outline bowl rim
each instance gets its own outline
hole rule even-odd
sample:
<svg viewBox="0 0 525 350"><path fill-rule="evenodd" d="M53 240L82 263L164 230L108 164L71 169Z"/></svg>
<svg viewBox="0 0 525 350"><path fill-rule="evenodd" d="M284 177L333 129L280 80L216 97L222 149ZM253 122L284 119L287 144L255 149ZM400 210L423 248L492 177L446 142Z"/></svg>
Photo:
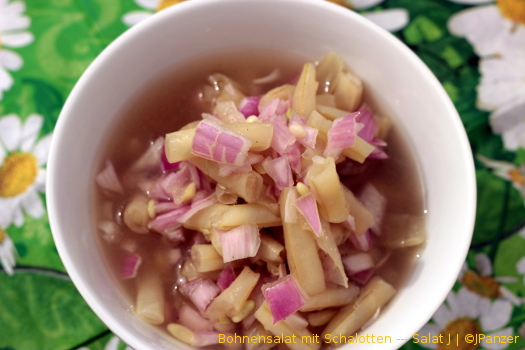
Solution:
<svg viewBox="0 0 525 350"><path fill-rule="evenodd" d="M56 206L55 194L59 186L54 180L60 162L57 157L60 140L66 129L67 118L71 118L74 107L81 98L83 91L100 68L104 66L106 59L128 45L138 33L151 30L161 22L168 20L173 16L199 10L200 8L217 5L218 1L214 0L194 0L183 2L159 12L130 28L114 40L99 54L82 75L73 88L62 109L55 127L48 160L46 181L48 187L46 201L50 225L57 250L67 272L75 286L93 311L113 333L134 348L143 349L146 345L132 333L128 332L121 326L121 322L104 308L97 298L88 293L87 285L73 262L70 254L62 239ZM252 0L272 6L279 3L296 3L300 6L306 5L316 7L323 11L337 12L339 16L346 16L347 20L355 21L361 26L391 42L419 72L437 93L440 99L444 103L454 125L456 134L460 135L461 150L462 158L468 162L466 177L469 178L468 185L464 190L468 200L465 212L466 221L465 226L470 234L463 236L461 261L465 261L474 229L476 206L476 181L474 163L470 146L466 133L458 113L440 82L418 56L396 37L358 14L346 8L326 1L310 0ZM432 307L434 313L443 302L455 283L461 268L463 264L457 264L453 274L449 274L448 280L442 282L443 287ZM221 0L220 5L241 3L247 0ZM414 334L419 329L413 329L408 335Z"/></svg>

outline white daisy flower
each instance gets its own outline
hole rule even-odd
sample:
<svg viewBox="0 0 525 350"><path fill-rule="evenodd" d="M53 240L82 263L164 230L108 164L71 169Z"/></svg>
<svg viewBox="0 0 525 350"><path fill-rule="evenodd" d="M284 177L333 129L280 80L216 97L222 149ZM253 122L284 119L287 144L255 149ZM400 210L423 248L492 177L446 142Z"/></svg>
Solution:
<svg viewBox="0 0 525 350"><path fill-rule="evenodd" d="M156 12L181 2L185 0L134 0L136 4L145 10L138 10L129 12L125 14L122 18L123 22L128 26L132 26L142 21L151 16Z"/></svg>
<svg viewBox="0 0 525 350"><path fill-rule="evenodd" d="M17 253L14 245L12 240L7 234L7 233L0 228L0 263L4 271L9 275L13 275L13 268L15 265L15 261Z"/></svg>
<svg viewBox="0 0 525 350"><path fill-rule="evenodd" d="M466 343L465 336L469 334L484 334L487 336L513 336L513 327L508 327L504 328L509 322L511 318L513 307L511 303L505 300L499 299L492 301L473 292L463 286L457 293L450 292L446 300L435 313L431 321L418 332L424 335L430 334L432 338L441 335L445 344L450 339L456 347L456 336L459 345L457 349L474 349L473 344ZM508 344L498 343L488 343L483 339L480 345L481 349L499 350L507 348ZM436 343L421 343L420 345L427 348L437 349L440 344Z"/></svg>
<svg viewBox="0 0 525 350"><path fill-rule="evenodd" d="M13 79L8 71L17 71L22 67L23 63L22 59L18 53L5 48L17 48L25 46L31 43L34 39L32 34L28 30L30 23L30 19L23 15L25 8L25 4L21 1L1 0L0 3L0 102L3 98L3 92L9 90L13 84Z"/></svg>
<svg viewBox="0 0 525 350"><path fill-rule="evenodd" d="M484 0L449 0L453 2L484 5L464 10L452 16L449 21L448 26L451 33L458 36L465 37L472 45L475 51L481 59L479 68L481 75L480 83L477 88L478 96L478 108L492 112L490 122L494 132L502 135L505 147L510 150L515 150L519 147L525 147L525 2L517 0L501 0L497 2Z"/></svg>
<svg viewBox="0 0 525 350"><path fill-rule="evenodd" d="M493 267L490 259L485 253L480 253L475 256L476 270L469 269L466 263L463 266L458 279L467 289L483 297L494 299L503 299L509 301L512 305L520 306L523 302L523 300L515 295L508 289L501 284L504 283L514 283L518 281L517 278L508 276L501 276L493 277Z"/></svg>
<svg viewBox="0 0 525 350"><path fill-rule="evenodd" d="M48 134L37 142L37 138L43 123L43 116L33 114L23 123L17 115L8 115L0 118L0 227L8 227L12 222L17 226L23 225L24 221L23 211L34 218L38 218L45 214L44 206L38 192L45 193L45 186L46 170L43 168L47 163L52 134Z"/></svg>
<svg viewBox="0 0 525 350"><path fill-rule="evenodd" d="M511 182L514 187L519 191L521 195L525 198L525 165L517 166L509 162L493 160L480 155L476 157L486 166L494 170L494 174L499 177Z"/></svg>
<svg viewBox="0 0 525 350"><path fill-rule="evenodd" d="M363 16L389 31L397 31L405 27L408 23L408 11L404 9L399 9L387 9L375 12L363 13ZM123 22L129 26L134 25L147 18L153 15L155 11L159 11L180 2L185 0L134 0L138 5L146 10L133 11L128 13L123 16ZM385 0L327 0L344 6L347 6L355 10L365 10L383 2Z"/></svg>

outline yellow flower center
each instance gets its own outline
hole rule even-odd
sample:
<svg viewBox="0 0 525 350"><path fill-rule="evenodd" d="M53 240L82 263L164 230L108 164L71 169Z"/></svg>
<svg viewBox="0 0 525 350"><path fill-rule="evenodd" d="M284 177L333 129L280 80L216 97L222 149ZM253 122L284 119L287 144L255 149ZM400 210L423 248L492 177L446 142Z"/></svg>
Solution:
<svg viewBox="0 0 525 350"><path fill-rule="evenodd" d="M517 23L521 23L521 24L525 25L525 0L496 0L497 5L503 16Z"/></svg>
<svg viewBox="0 0 525 350"><path fill-rule="evenodd" d="M0 168L0 197L13 197L25 192L28 187L34 183L38 173L38 167L36 158L31 153L14 153L5 158L3 165Z"/></svg>
<svg viewBox="0 0 525 350"><path fill-rule="evenodd" d="M485 297L492 298L496 298L501 296L500 287L498 283L491 277L487 276L481 276L469 270L463 276L461 281L463 285L473 292Z"/></svg>
<svg viewBox="0 0 525 350"><path fill-rule="evenodd" d="M342 1L344 0L328 0L326 1L330 2L346 7L348 6Z"/></svg>
<svg viewBox="0 0 525 350"><path fill-rule="evenodd" d="M440 333L443 337L443 341L437 344L437 350L447 350L451 349L458 350L475 350L479 348L479 344L468 343L464 340L468 334L476 335L481 332L479 325L474 321L465 317L464 318L460 318L450 321Z"/></svg>
<svg viewBox="0 0 525 350"><path fill-rule="evenodd" d="M161 0L158 5L157 8L157 12L167 8L181 2L186 1L184 0Z"/></svg>
<svg viewBox="0 0 525 350"><path fill-rule="evenodd" d="M516 169L512 169L508 171L508 174L512 182L516 183L521 186L525 184L525 177Z"/></svg>
<svg viewBox="0 0 525 350"><path fill-rule="evenodd" d="M3 242L6 236L6 235L5 231L4 231L0 229L0 245Z"/></svg>

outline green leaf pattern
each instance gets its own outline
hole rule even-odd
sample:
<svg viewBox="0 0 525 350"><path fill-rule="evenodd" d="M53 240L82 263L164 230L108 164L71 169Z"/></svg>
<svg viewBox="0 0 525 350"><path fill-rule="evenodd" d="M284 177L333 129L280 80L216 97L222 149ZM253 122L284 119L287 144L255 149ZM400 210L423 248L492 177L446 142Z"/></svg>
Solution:
<svg viewBox="0 0 525 350"><path fill-rule="evenodd" d="M179 2L172 0L0 0L0 263L0 350L45 349L120 350L129 349L102 324L84 302L67 276L53 243L45 208L45 167L49 142L58 116L66 98L83 71L104 48L129 27L154 14L157 10ZM523 114L525 103L525 21L523 0L476 1L442 0L382 0L354 1L330 0L351 8L390 30L416 53L439 79L459 112L475 156L478 197L475 230L470 252L455 286L436 314L421 331L437 335L469 329L488 334L522 336L515 344L480 344L481 349L525 349L525 228L525 146ZM441 348L434 344L424 344L408 341L402 349ZM28 183L13 181L23 174L34 174ZM461 303L480 307L465 311ZM478 35L480 26L488 27L484 35ZM458 349L474 349L462 343Z"/></svg>

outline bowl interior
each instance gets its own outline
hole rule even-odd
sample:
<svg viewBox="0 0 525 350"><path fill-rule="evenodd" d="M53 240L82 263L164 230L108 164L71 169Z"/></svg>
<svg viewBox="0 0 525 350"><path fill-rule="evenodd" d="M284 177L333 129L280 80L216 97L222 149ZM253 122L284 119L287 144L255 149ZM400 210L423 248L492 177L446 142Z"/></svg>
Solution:
<svg viewBox="0 0 525 350"><path fill-rule="evenodd" d="M409 338L431 317L452 286L466 255L471 237L475 206L475 183L472 156L464 130L456 111L437 80L417 57L405 46L391 35L349 10L326 2L303 0L220 0L195 0L175 6L132 28L113 43L99 56L82 77L68 99L55 130L48 168L48 208L51 225L59 253L73 281L90 306L113 332L135 349L172 349L175 341L142 322L133 312L106 269L95 239L95 229L90 204L92 182L98 159L97 151L112 120L141 87L170 67L210 52L227 49L252 47L277 49L310 57L320 57L330 51L340 54L352 69L363 79L367 92L378 112L392 117L405 133L417 159L426 188L428 241L416 265L415 272L384 313L363 333L390 336L393 344L353 344L351 349L399 348ZM424 304L413 301L424 299Z"/></svg>

